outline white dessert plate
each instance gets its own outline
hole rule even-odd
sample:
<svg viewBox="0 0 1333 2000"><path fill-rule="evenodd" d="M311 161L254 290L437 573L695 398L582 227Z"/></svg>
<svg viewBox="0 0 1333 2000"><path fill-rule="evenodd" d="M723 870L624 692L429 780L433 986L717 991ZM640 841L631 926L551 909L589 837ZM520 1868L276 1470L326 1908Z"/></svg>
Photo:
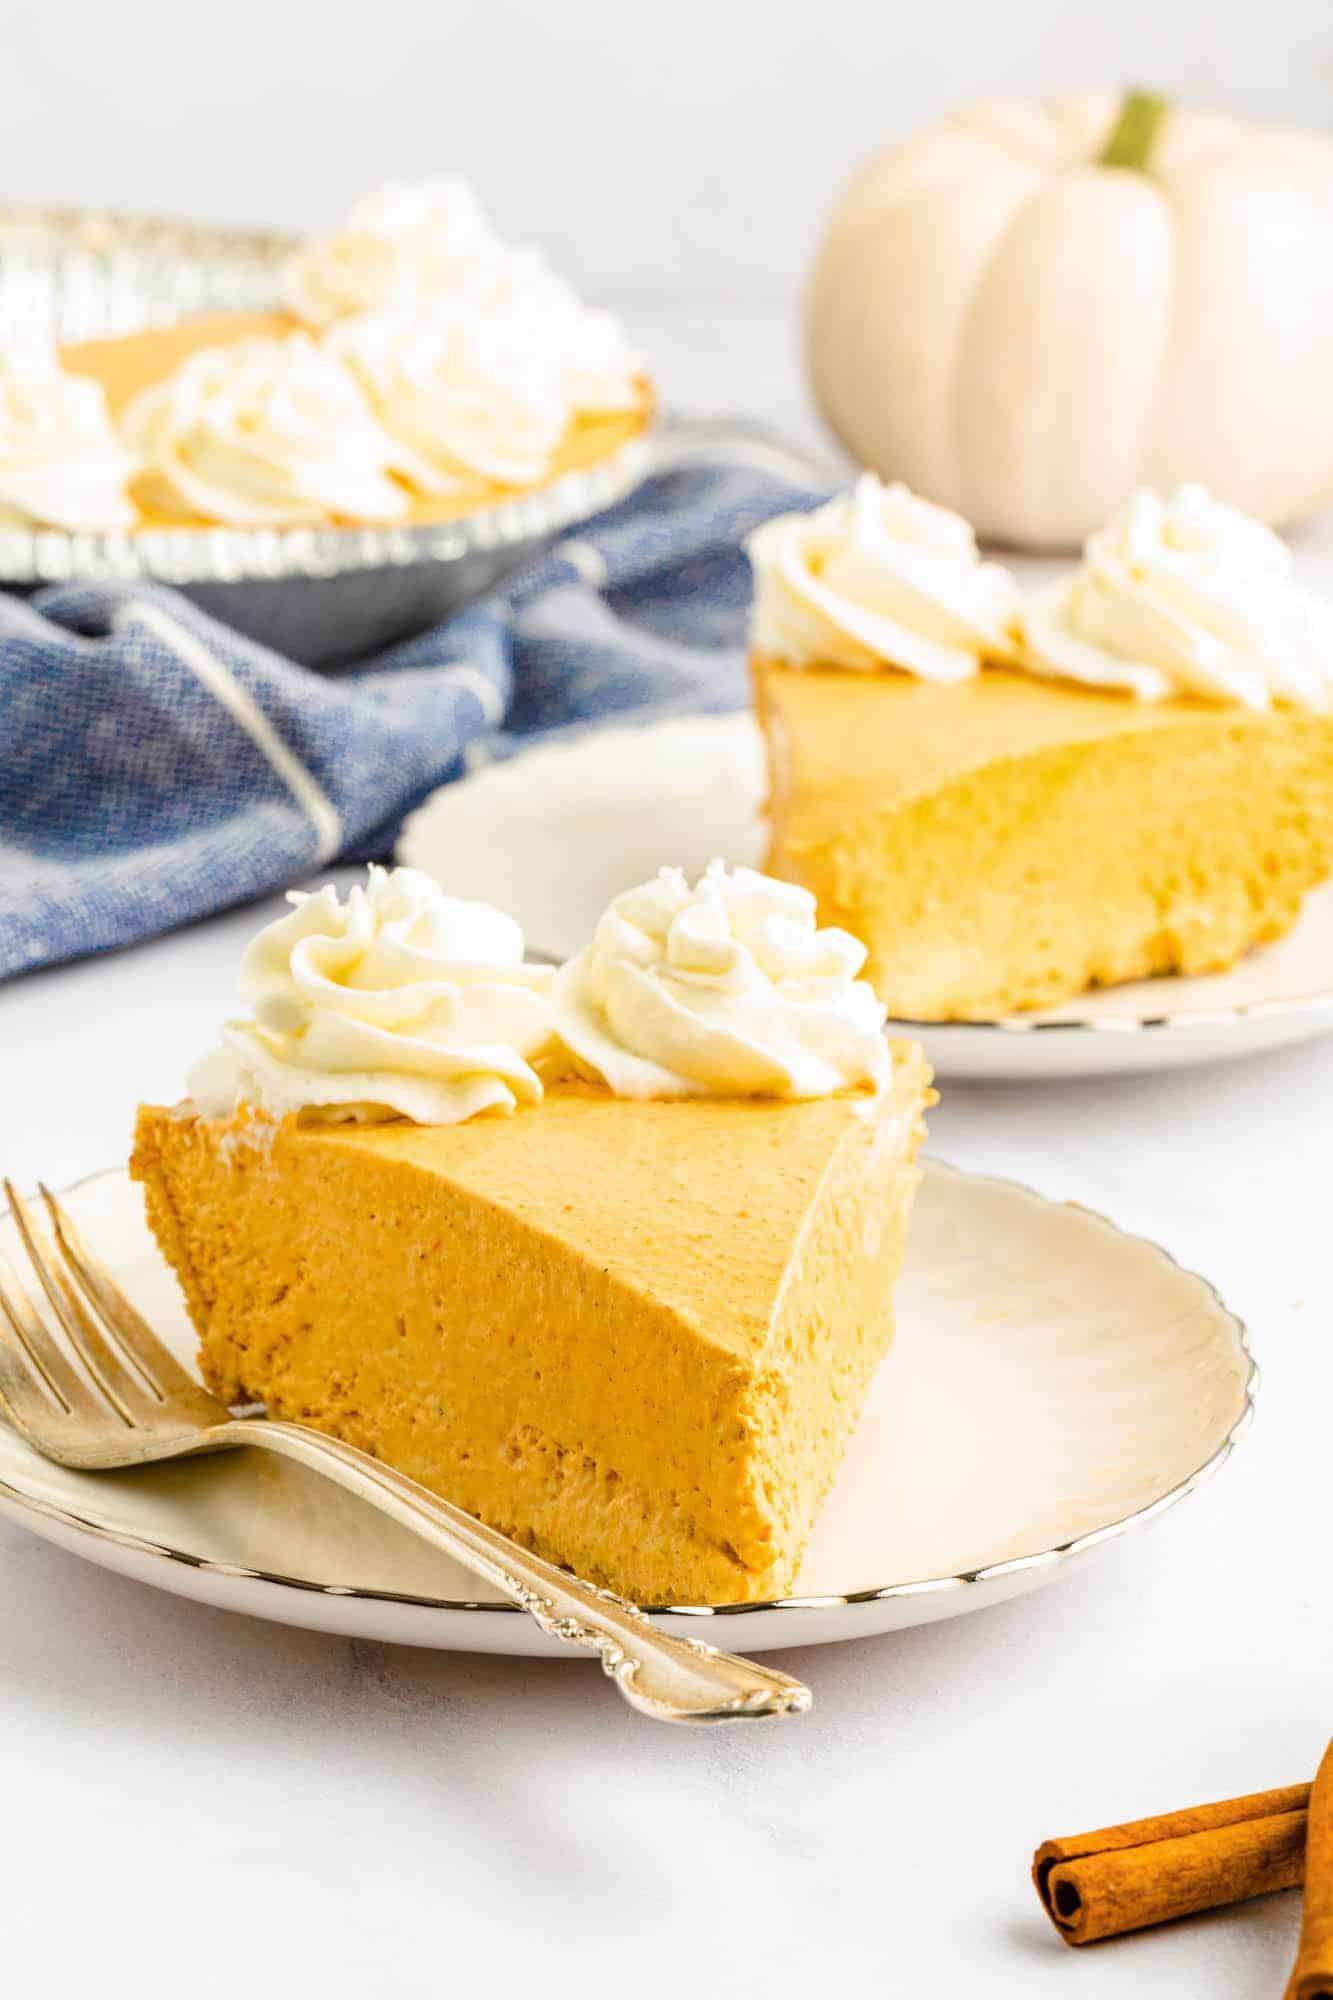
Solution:
<svg viewBox="0 0 1333 2000"><path fill-rule="evenodd" d="M1255 1378L1242 1327L1205 1281L1180 1268L1165 1251L1078 1207L1055 1203L1019 1186L928 1163L899 1292L899 1331L812 1541L795 1596L765 1605L680 1607L664 1615L666 1625L747 1652L878 1634L993 1604L1069 1573L1126 1530L1153 1521L1226 1460L1249 1420ZM468 1575L326 1481L265 1453L238 1452L207 1460L97 1476L70 1472L39 1459L0 1421L0 1509L41 1536L129 1577L227 1609L340 1634L447 1649L546 1655L564 1651ZM195 1348L178 1290L144 1223L139 1191L119 1168L80 1183L67 1197L77 1220L148 1318L188 1363ZM8 1217L0 1219L0 1253L20 1263Z"/></svg>
<svg viewBox="0 0 1333 2000"><path fill-rule="evenodd" d="M762 811L766 784L763 745L749 714L610 727L483 767L433 795L404 826L398 857L433 874L454 894L495 902L519 917L532 950L561 959L580 949L609 898L671 862L695 872L720 853L731 864L762 865L766 842ZM891 1023L921 1041L940 1078L1033 1079L1098 1075L1182 1066L1265 1051L1333 1031L1333 888L1315 891L1293 931L1279 943L1257 950L1228 972L1200 978L1164 978L1088 993L1061 1008L978 1023Z"/></svg>

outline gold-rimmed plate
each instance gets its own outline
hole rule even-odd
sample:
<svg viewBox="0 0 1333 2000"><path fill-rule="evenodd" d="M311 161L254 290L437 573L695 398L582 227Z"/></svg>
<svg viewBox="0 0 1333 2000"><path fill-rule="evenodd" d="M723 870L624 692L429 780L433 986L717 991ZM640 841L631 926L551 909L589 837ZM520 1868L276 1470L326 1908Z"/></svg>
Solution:
<svg viewBox="0 0 1333 2000"><path fill-rule="evenodd" d="M1226 1461L1251 1417L1255 1373L1242 1326L1209 1285L1158 1248L1085 1209L928 1162L899 1294L899 1332L812 1541L795 1596L765 1605L672 1607L663 1620L683 1632L726 1619L728 1648L755 1651L869 1636L996 1603L1069 1573L1123 1533L1154 1521ZM222 1608L346 1635L456 1650L545 1655L560 1649L466 1574L319 1477L259 1452L95 1477L46 1464L0 1422L0 1509L35 1532L108 1568ZM152 1323L188 1362L194 1344L175 1282L148 1235L138 1190L118 1168L83 1182L67 1196L75 1217ZM14 1257L11 1224L0 1220L0 1252Z"/></svg>

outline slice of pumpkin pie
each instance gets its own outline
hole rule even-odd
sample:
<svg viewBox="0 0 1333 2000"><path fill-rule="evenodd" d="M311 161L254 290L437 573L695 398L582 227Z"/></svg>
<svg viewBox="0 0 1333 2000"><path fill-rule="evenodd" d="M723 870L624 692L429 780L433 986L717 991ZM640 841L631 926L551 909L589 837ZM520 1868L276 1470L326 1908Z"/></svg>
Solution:
<svg viewBox="0 0 1333 2000"><path fill-rule="evenodd" d="M556 974L524 964L518 930L496 912L454 902L412 870L376 874L344 904L327 888L260 935L246 957L255 1018L227 1026L221 1048L197 1066L185 1105L141 1110L132 1165L157 1239L182 1283L213 1389L350 1439L543 1554L647 1602L762 1600L791 1588L812 1524L893 1332L892 1301L915 1184L929 1072L917 1047L883 1040L884 1010L858 975L863 951L849 936L815 929L813 899L792 886L716 867L694 888L675 870L614 902L587 950Z"/></svg>
<svg viewBox="0 0 1333 2000"><path fill-rule="evenodd" d="M1214 972L1291 926L1307 891L1333 867L1333 608L1296 585L1289 550L1267 530L1187 487L1169 501L1141 493L1087 548L1081 570L1024 603L1006 571L980 561L969 527L958 518L868 476L851 493L810 514L775 518L750 538L755 587L751 643L757 708L770 746L770 871L811 888L824 920L850 928L869 946L868 977L899 1019L978 1020L1065 1001L1086 988L1160 974Z"/></svg>

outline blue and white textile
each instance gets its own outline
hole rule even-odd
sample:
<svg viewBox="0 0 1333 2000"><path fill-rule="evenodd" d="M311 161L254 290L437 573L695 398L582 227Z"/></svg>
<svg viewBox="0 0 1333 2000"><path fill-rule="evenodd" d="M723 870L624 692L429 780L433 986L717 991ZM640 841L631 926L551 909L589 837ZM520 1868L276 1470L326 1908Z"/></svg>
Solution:
<svg viewBox="0 0 1333 2000"><path fill-rule="evenodd" d="M231 631L167 588L94 582L51 586L26 599L0 595L0 977L142 939L295 881L337 858L357 860L387 853L402 819L432 788L463 773L469 756L510 754L535 737L626 717L735 710L747 701L743 638L751 583L740 539L767 516L823 498L775 453L718 451L655 476L632 496L431 632L336 676L314 673Z"/></svg>

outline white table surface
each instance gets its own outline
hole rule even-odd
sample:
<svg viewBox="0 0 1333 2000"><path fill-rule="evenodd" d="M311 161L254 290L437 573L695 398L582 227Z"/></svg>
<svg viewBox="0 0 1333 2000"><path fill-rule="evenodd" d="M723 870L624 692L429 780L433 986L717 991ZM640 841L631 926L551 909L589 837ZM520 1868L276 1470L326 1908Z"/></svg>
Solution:
<svg viewBox="0 0 1333 2000"><path fill-rule="evenodd" d="M1053 1587L1004 1607L900 1635L788 1656L817 1692L813 1715L790 1725L689 1734L659 1729L624 1710L593 1667L396 1650L239 1619L115 1578L0 1521L0 1960L5 1993L383 1995L693 1991L705 1995L1045 1996L1278 1996L1294 1945L1298 1900L1287 1896L1075 1955L1057 1942L1038 1911L1026 1870L1041 1837L1308 1777L1333 1726L1327 1426L1333 1401L1333 1040L1230 1066L1087 1085L950 1087L931 1121L935 1153L1092 1203L1209 1275L1251 1326L1264 1379L1256 1425L1234 1462L1195 1499ZM0 1166L62 1183L124 1157L135 1100L178 1095L183 1071L230 1005L235 958L259 917L249 909L104 960L41 973L0 988ZM798 422L789 357L772 316L682 309L659 320L668 379L701 403L722 353L755 414Z"/></svg>

